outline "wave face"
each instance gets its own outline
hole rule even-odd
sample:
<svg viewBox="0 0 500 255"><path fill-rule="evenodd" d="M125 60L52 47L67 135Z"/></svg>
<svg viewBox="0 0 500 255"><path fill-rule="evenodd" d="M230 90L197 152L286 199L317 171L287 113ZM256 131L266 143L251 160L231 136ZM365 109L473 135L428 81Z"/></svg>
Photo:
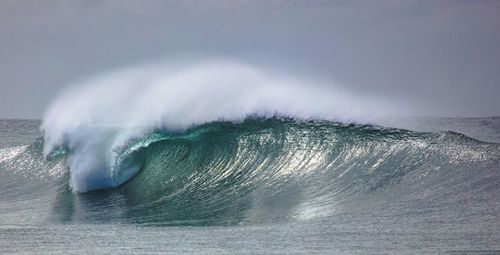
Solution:
<svg viewBox="0 0 500 255"><path fill-rule="evenodd" d="M78 192L82 192L119 186L137 174L142 165L122 164L120 158L124 151L138 140L159 130L171 133L180 133L203 124L220 121L240 122L251 116L270 118L277 116L288 117L298 120L311 119L350 122L364 122L396 111L384 102L353 95L331 84L326 84L321 81L307 81L273 72L266 72L250 66L225 60L208 62L180 68L170 68L166 66L150 66L126 70L107 75L78 84L62 93L49 108L42 125L45 142L44 153L47 157L61 149L68 151L71 176L71 187Z"/></svg>
<svg viewBox="0 0 500 255"><path fill-rule="evenodd" d="M481 142L455 132L423 133L365 125L348 125L323 121L298 121L280 118L250 118L240 123L218 122L202 125L180 133L173 133L159 130L131 143L117 155L114 176L124 175L128 181L131 167L140 170L136 176L116 189L80 194L78 198L78 208L73 207L75 202L63 197L71 195L62 192L56 211L63 220L73 220L171 225L205 225L248 224L264 222L307 220L327 217L362 207L377 205L389 201L395 205L399 201L431 201L438 204L463 199L471 194L483 194L490 189L494 195L498 191L500 148L498 144ZM67 156L62 154L51 159L59 162ZM101 185L102 180L91 179ZM483 201L487 195L481 195Z"/></svg>

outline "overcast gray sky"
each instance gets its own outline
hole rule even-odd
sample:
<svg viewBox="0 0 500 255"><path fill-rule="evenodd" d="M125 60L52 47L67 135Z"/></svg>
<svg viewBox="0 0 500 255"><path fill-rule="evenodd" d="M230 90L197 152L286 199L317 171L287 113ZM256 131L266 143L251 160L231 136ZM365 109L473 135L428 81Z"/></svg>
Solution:
<svg viewBox="0 0 500 255"><path fill-rule="evenodd" d="M62 88L79 79L128 66L185 57L200 58L204 56L214 56L232 58L262 66L271 66L290 72L297 72L307 76L318 76L338 82L355 93L398 99L412 105L420 115L447 116L479 116L500 115L500 1L488 0L465 0L337 1L171 1L155 0L143 1L121 0L1 0L0 5L0 118L40 118L48 104Z"/></svg>

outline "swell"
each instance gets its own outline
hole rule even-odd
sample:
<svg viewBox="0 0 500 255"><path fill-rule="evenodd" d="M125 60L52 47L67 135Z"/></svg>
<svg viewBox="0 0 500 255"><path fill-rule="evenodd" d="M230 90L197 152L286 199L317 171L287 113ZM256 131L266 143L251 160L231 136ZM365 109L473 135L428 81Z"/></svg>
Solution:
<svg viewBox="0 0 500 255"><path fill-rule="evenodd" d="M132 223L177 225L244 224L321 218L351 210L357 206L393 200L397 201L437 199L445 201L491 187L497 177L500 151L498 144L484 143L454 132L424 133L362 125L347 125L329 122L299 122L287 119L249 119L242 123L219 122L204 125L179 134L170 134L158 131L133 144L120 155L121 162L117 169L128 169L130 165L140 166L141 171L133 178L116 189L80 194L80 202L88 200L79 209L87 212L100 211L96 207L113 205L113 217L104 219ZM96 219L80 211L78 215Z"/></svg>
<svg viewBox="0 0 500 255"><path fill-rule="evenodd" d="M119 176L133 166L138 168L137 175L116 188L83 193L73 193L68 188L71 184L67 159L71 156L72 150L58 150L47 160L43 159L41 138L31 145L16 148L0 163L2 178L2 191L5 199L18 201L42 196L43 204L52 204L51 216L53 220L68 222L128 223L174 225L212 225L241 224L319 219L349 212L360 211L362 207L393 204L410 202L418 207L423 201L441 204L453 201L494 199L499 190L497 183L500 179L500 148L499 144L482 142L454 132L426 133L364 125L345 124L323 121L298 121L280 118L250 118L241 123L225 122L213 122L181 132L173 132L161 129L131 142L117 154L113 172Z"/></svg>

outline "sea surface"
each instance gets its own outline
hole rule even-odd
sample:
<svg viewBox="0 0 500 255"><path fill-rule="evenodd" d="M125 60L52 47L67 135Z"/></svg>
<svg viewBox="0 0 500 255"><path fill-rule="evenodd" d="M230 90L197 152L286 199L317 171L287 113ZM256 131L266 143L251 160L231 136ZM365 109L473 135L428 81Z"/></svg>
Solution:
<svg viewBox="0 0 500 255"><path fill-rule="evenodd" d="M356 124L272 117L268 118L251 117L239 122L215 121L175 132L159 129L128 141L119 147L107 146L107 137L116 137L117 131L112 127L102 127L94 134L85 134L85 140L63 140L59 146L47 148L45 135L40 130L41 120L0 120L0 254L11 254L307 254L500 254L500 117L484 118L431 118L395 119L373 124ZM102 144L87 145L97 137ZM102 148L114 148L111 152Z"/></svg>

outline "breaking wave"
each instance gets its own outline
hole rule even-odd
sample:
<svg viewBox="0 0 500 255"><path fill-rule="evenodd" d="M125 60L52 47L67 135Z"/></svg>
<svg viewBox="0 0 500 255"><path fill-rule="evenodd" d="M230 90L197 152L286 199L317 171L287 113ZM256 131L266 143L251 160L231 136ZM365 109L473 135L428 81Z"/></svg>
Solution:
<svg viewBox="0 0 500 255"><path fill-rule="evenodd" d="M158 129L170 133L179 133L203 124L220 121L240 122L249 117L271 118L276 116L292 118L298 120L323 120L349 122L365 122L396 110L383 102L364 97L355 96L337 86L320 81L307 81L275 72L268 72L236 62L223 60L202 63L181 68L171 68L167 66L149 66L121 71L90 80L74 86L62 93L49 108L42 125L45 141L45 156L62 148L68 150L73 190L81 192L118 186L133 177L140 169L140 165L127 165L127 169L120 163L123 152L136 140L151 135Z"/></svg>
<svg viewBox="0 0 500 255"><path fill-rule="evenodd" d="M234 62L219 61L172 69L162 66L152 66L113 73L75 86L62 93L50 107L42 123L43 137L28 145L0 149L0 163L3 194L17 199L18 195L45 196L41 201L53 205L52 217L65 221L111 222L172 225L241 224L323 218L364 206L399 201L404 204L409 201L418 208L418 201L437 203L454 202L480 194L482 198L498 193L500 146L495 143L482 142L454 132L425 133L366 124L378 117L396 115L395 107L369 98L355 96L337 87L317 81L307 83L303 80L261 70ZM27 178L33 181L12 181ZM50 194L57 194L54 202Z"/></svg>
<svg viewBox="0 0 500 255"><path fill-rule="evenodd" d="M50 193L46 186L54 186L58 193L52 215L59 220L68 221L111 222L169 225L208 225L247 224L282 221L307 220L328 217L358 208L388 203L393 204L423 201L438 203L456 201L479 194L478 199L486 199L488 194L498 194L500 148L499 144L482 142L454 132L424 133L366 125L345 124L325 121L298 121L287 118L248 118L240 123L220 121L197 126L179 133L160 130L132 141L116 155L111 177L85 179L87 187L100 187L109 180L122 184L115 188L76 194L66 188L76 178L65 173L71 166L72 151L57 150L51 154L48 161L42 159L42 140L37 140L34 144L3 153L9 156L1 163L0 167L16 169L32 179L35 172L40 174L38 181L31 181L30 194ZM40 180L55 175L56 185ZM12 184L12 191L18 198L19 188ZM16 171L1 171L12 174Z"/></svg>

